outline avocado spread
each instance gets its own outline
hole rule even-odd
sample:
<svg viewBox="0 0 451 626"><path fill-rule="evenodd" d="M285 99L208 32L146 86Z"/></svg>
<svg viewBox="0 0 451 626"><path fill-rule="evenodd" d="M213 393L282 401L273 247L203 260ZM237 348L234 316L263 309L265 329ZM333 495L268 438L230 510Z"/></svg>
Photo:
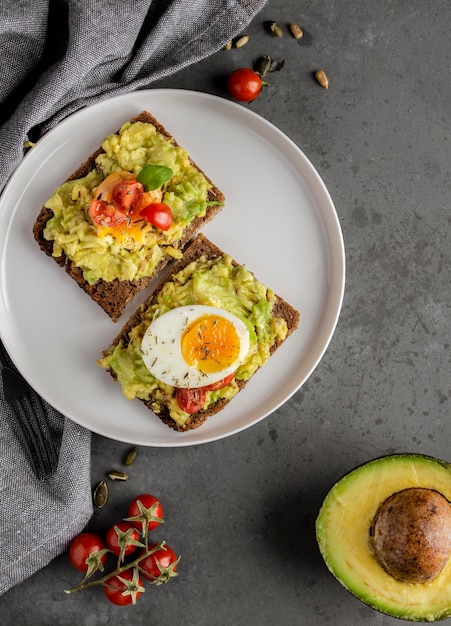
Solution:
<svg viewBox="0 0 451 626"><path fill-rule="evenodd" d="M108 136L102 144L104 152L97 156L95 168L82 178L65 182L44 205L53 211L53 216L48 220L44 233L46 239L53 242L53 257L59 257L64 253L74 264L82 269L85 280L91 285L101 279L109 282L115 279L131 281L152 275L155 268L165 256L179 258L181 254L176 246L186 226L196 217L204 217L209 203L207 197L211 185L204 176L192 163L187 152L155 129L152 124L140 122L133 123L127 122L118 133ZM89 214L90 205L97 187L108 175L118 171L125 171L137 175L148 164L162 165L172 169L173 175L164 185L162 191L162 202L169 206L174 220L167 232L143 223L143 234L138 241L122 240L110 234L100 236Z"/></svg>
<svg viewBox="0 0 451 626"><path fill-rule="evenodd" d="M287 333L286 320L272 316L272 309L276 298L274 293L262 284L243 266L234 265L230 256L225 255L212 259L206 259L204 255L192 262L166 282L150 306L142 305L139 314L139 319L129 332L127 337L111 348L109 354L97 362L101 367L112 370L120 383L124 394L129 399L138 398L150 403L153 411L158 414L167 406L171 417L177 424L182 425L190 416L181 410L175 397L174 388L157 380L147 369L141 356L141 343L147 328L153 320L174 308L194 304L219 307L233 313L246 324L250 335L250 348L246 358L236 371L235 380L221 389L208 392L204 409L221 399L231 399L239 390L236 380L248 380L258 368L269 359L271 346L277 341L284 339Z"/></svg>
<svg viewBox="0 0 451 626"><path fill-rule="evenodd" d="M415 494L430 491L435 499L441 497L446 506L451 506L451 465L430 457L412 454L399 454L374 460L352 471L334 485L326 496L316 521L316 532L320 551L329 569L344 587L367 605L391 616L407 620L429 622L451 617L451 560L448 556L439 572L424 582L407 582L386 569L377 557L374 548L374 526L383 511L391 511L393 497L411 493ZM423 524L419 524L416 529L405 527L416 534L415 539L425 539L424 526L429 523L432 534L436 533L439 509L433 501L424 514ZM396 512L397 518L394 522L398 537L386 537L391 541L398 541L390 554L397 559L405 552L406 540L402 520L408 510ZM451 534L448 512L440 531L442 541ZM424 555L412 553L409 566L419 566Z"/></svg>

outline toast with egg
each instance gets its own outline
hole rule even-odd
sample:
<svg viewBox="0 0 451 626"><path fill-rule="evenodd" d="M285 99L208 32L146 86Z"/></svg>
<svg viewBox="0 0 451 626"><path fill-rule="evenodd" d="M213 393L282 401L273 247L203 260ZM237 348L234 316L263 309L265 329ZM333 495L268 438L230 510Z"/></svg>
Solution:
<svg viewBox="0 0 451 626"><path fill-rule="evenodd" d="M154 291L129 319L97 363L121 384L124 395L130 400L138 398L166 424L175 430L182 432L199 427L211 416L221 411L236 394L241 391L255 373L298 326L301 314L282 298L258 281L252 273L220 249L202 234L198 234ZM236 325L239 344L233 357L226 351L232 351L226 331L220 330L218 352L214 352L214 341L202 331L202 325L207 319L214 328L218 308L224 312L224 318L238 318ZM203 372L193 387L187 381L193 370L197 370L210 355L213 360L202 368ZM190 344L187 357L186 342L193 337L204 345L194 348ZM193 318L184 320L185 310L197 311ZM190 356L195 349L199 350L197 363ZM247 332L247 338L242 351L243 337ZM212 363L215 372L210 374Z"/></svg>
<svg viewBox="0 0 451 626"><path fill-rule="evenodd" d="M148 111L143 111L103 141L102 145L57 189L41 210L33 226L34 237L43 252L54 259L98 305L116 322L125 307L169 262L181 257L183 250L203 225L221 210L225 199L223 194L196 164L168 131ZM95 194L105 180L125 170L120 180L138 175L150 163L168 165L174 176L154 192L144 192L151 195L151 202L165 203L171 207L173 221L168 230L162 230L143 219L120 218L120 227L107 225L105 214L91 216L93 203L105 201L110 206L114 205L111 189ZM140 137L147 140L140 145Z"/></svg>

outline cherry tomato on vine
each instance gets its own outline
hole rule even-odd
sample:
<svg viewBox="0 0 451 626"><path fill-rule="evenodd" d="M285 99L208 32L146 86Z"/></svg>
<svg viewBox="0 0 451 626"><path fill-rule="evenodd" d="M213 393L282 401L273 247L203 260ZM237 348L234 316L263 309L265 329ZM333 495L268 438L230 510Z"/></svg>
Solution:
<svg viewBox="0 0 451 626"><path fill-rule="evenodd" d="M124 606L137 603L136 600L141 596L144 591L141 577L140 577L136 568L126 570L121 573L114 576L106 581L103 588L105 594L109 601L118 606Z"/></svg>
<svg viewBox="0 0 451 626"><path fill-rule="evenodd" d="M166 583L171 578L177 575L176 572L179 559L173 549L167 545L163 545L165 546L160 548L140 561L139 565L142 575L147 579L158 584ZM156 548L160 544L149 544L149 550Z"/></svg>
<svg viewBox="0 0 451 626"><path fill-rule="evenodd" d="M237 100L244 102L249 102L255 99L260 94L262 87L262 81L260 75L250 68L239 68L230 74L227 81L227 87L231 96Z"/></svg>
<svg viewBox="0 0 451 626"><path fill-rule="evenodd" d="M139 203L143 197L144 189L143 185L139 182L135 180L125 180L115 185L112 194L114 202L118 204L126 213L130 214Z"/></svg>
<svg viewBox="0 0 451 626"><path fill-rule="evenodd" d="M128 556L136 550L140 541L140 535L137 529L129 523L123 521L117 523L108 530L106 534L106 544L109 549L115 556L120 556L122 553L122 557Z"/></svg>
<svg viewBox="0 0 451 626"><path fill-rule="evenodd" d="M203 388L177 388L176 393L176 398L181 410L187 413L191 414L196 412L203 408L206 398L206 390Z"/></svg>
<svg viewBox="0 0 451 626"><path fill-rule="evenodd" d="M171 225L173 220L172 212L169 206L163 203L152 203L144 207L140 212L140 216L144 217L149 222L156 227L167 232Z"/></svg>
<svg viewBox="0 0 451 626"><path fill-rule="evenodd" d="M128 514L129 516L126 521L130 522L134 527L141 531L145 530L147 522L147 532L148 532L159 526L164 521L162 505L156 497L150 494L142 494L135 497L130 503L128 509Z"/></svg>
<svg viewBox="0 0 451 626"><path fill-rule="evenodd" d="M73 539L69 547L69 558L74 568L80 571L86 572L90 566L88 561L90 556L103 551L99 558L101 563L103 564L107 557L106 545L101 537L95 533L90 532L86 532L78 535Z"/></svg>

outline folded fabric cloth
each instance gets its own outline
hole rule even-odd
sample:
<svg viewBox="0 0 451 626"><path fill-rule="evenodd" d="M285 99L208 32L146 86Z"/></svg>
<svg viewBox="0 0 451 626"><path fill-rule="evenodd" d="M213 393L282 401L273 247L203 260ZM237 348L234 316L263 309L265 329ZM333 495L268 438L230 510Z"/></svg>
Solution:
<svg viewBox="0 0 451 626"><path fill-rule="evenodd" d="M0 25L1 69L0 96L0 144L3 150L0 165L0 192L22 159L24 142L36 140L65 117L81 108L112 96L149 86L151 82L166 76L215 52L241 31L264 5L267 0L68 0L58 3L48 0L22 0L18 2L2 3ZM90 478L90 433L46 405L51 428L58 442L59 460L57 472L41 481L34 476L18 439L8 408L4 401L0 382L0 499L0 594L47 564L66 548L71 538L83 529L92 514Z"/></svg>
<svg viewBox="0 0 451 626"><path fill-rule="evenodd" d="M267 0L68 0L64 3L24 0L19 3L7 3L1 8L0 40L2 53L0 63L2 80L0 86L1 119L6 121L0 128L0 144L2 148L2 159L0 163L0 191L23 155L23 142L29 138L35 140L69 114L85 106L117 94L141 88L213 53L241 31L264 5Z"/></svg>

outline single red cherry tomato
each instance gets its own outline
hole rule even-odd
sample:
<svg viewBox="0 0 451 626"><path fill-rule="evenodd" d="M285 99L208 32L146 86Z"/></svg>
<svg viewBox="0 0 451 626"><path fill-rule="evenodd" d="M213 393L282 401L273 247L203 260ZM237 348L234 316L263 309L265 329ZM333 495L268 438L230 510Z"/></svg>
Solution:
<svg viewBox="0 0 451 626"><path fill-rule="evenodd" d="M114 227L126 222L127 220L127 216L119 210L117 205L96 199L91 202L89 212L92 219L95 224L102 225L108 227Z"/></svg>
<svg viewBox="0 0 451 626"><path fill-rule="evenodd" d="M142 494L135 497L130 503L128 509L128 514L129 516L126 521L130 522L134 527L141 531L144 530L147 522L147 533L158 526L164 521L162 505L156 497L150 494Z"/></svg>
<svg viewBox="0 0 451 626"><path fill-rule="evenodd" d="M110 551L116 556L122 555L124 557L134 552L139 547L134 542L139 542L140 538L138 530L132 525L124 521L121 521L109 529L106 534L106 544Z"/></svg>
<svg viewBox="0 0 451 626"><path fill-rule="evenodd" d="M74 568L80 571L86 572L89 566L88 559L90 555L94 555L99 552L106 549L106 545L101 537L95 533L89 532L78 534L71 542L69 548L69 559ZM103 564L107 557L107 553L105 552L99 557L102 564Z"/></svg>
<svg viewBox="0 0 451 626"><path fill-rule="evenodd" d="M142 594L144 590L141 577L140 577L136 568L132 568L126 570L119 574L107 580L104 584L104 592L109 601L118 606L124 606L137 603L136 601Z"/></svg>
<svg viewBox="0 0 451 626"><path fill-rule="evenodd" d="M203 408L206 398L206 390L203 388L177 388L176 393L176 398L181 410L187 413L191 414L196 412Z"/></svg>
<svg viewBox="0 0 451 626"><path fill-rule="evenodd" d="M235 375L234 371L233 373L226 377L215 383L213 383L207 386L202 387L203 390L208 391L220 390L221 389L232 382L235 376Z"/></svg>
<svg viewBox="0 0 451 626"><path fill-rule="evenodd" d="M144 192L144 188L142 184L135 180L125 180L115 185L112 194L114 202L117 203L126 214L131 214L133 210L140 202Z"/></svg>
<svg viewBox="0 0 451 626"><path fill-rule="evenodd" d="M170 578L176 576L176 572L179 559L172 548L165 544L163 547L156 550L140 561L139 566L142 574L146 579L159 584L168 582ZM159 544L149 544L149 550L156 548Z"/></svg>
<svg viewBox="0 0 451 626"><path fill-rule="evenodd" d="M144 207L139 214L156 227L162 230L167 231L170 227L173 220L173 216L170 207L163 203L152 203Z"/></svg>
<svg viewBox="0 0 451 626"><path fill-rule="evenodd" d="M262 81L260 75L250 68L239 68L230 74L227 81L227 87L231 96L237 100L244 102L249 102L255 99L260 94L262 87Z"/></svg>

